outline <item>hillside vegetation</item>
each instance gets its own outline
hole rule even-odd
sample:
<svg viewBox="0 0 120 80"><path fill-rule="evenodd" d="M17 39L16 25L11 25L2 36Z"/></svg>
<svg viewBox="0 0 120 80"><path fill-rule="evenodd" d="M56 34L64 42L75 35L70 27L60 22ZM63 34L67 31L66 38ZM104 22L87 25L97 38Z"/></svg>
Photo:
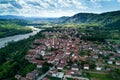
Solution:
<svg viewBox="0 0 120 80"><path fill-rule="evenodd" d="M25 22L20 20L10 20L0 19L0 38L7 37L7 36L11 36L19 34L23 34L31 32L31 29L23 26L24 24L25 26Z"/></svg>
<svg viewBox="0 0 120 80"><path fill-rule="evenodd" d="M120 11L114 11L112 12L108 12L100 14L86 13L80 13L73 15L75 16L67 17L62 17L58 19L58 22L63 23L79 23L82 24L80 23L84 24L82 23L87 24L98 24L100 26L104 26L106 29L106 27L110 29L119 29L120 31L120 22L119 24L120 20Z"/></svg>

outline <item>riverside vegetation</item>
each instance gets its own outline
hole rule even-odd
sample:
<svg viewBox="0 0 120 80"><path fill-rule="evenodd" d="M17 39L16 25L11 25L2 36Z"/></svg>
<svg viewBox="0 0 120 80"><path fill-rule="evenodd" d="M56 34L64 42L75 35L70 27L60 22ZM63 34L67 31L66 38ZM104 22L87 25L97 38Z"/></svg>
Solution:
<svg viewBox="0 0 120 80"><path fill-rule="evenodd" d="M11 36L19 34L23 34L32 32L32 30L30 28L26 27L24 27L26 23L25 21L17 20L12 20L0 19L0 38L7 37L7 36Z"/></svg>

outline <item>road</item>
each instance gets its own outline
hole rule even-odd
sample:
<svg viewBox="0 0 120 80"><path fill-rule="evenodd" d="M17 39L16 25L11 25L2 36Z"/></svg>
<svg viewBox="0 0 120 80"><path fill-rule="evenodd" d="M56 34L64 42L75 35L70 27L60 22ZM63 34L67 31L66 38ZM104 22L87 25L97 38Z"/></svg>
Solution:
<svg viewBox="0 0 120 80"><path fill-rule="evenodd" d="M49 69L46 73L39 77L38 78L37 80L42 80L51 70L55 69L55 66L53 66L53 67Z"/></svg>
<svg viewBox="0 0 120 80"><path fill-rule="evenodd" d="M52 70L56 68L54 67L60 63L56 62L53 67L49 69L46 73L41 76L37 78L37 80L41 80ZM65 54L65 52L62 57L61 56L60 61L63 57L64 59Z"/></svg>

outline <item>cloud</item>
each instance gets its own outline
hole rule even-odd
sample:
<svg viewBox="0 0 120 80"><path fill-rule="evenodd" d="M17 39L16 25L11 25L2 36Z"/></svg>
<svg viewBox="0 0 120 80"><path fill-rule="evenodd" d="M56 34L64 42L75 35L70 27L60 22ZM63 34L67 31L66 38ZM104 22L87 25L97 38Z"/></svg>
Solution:
<svg viewBox="0 0 120 80"><path fill-rule="evenodd" d="M22 5L21 5L16 2L11 2L10 4L17 8L21 9L22 7Z"/></svg>
<svg viewBox="0 0 120 80"><path fill-rule="evenodd" d="M117 0L117 2L120 2L120 0Z"/></svg>
<svg viewBox="0 0 120 80"><path fill-rule="evenodd" d="M6 4L7 3L15 2L17 0L0 0L0 3Z"/></svg>
<svg viewBox="0 0 120 80"><path fill-rule="evenodd" d="M75 8L82 9L87 9L88 7L83 5L79 0L73 0L73 4L77 7Z"/></svg>
<svg viewBox="0 0 120 80"><path fill-rule="evenodd" d="M25 3L35 6L40 6L40 4L36 2L33 2L29 1Z"/></svg>
<svg viewBox="0 0 120 80"><path fill-rule="evenodd" d="M1 6L1 8L2 10L4 6L4 9L3 11L6 15L7 13L12 14L14 13L15 14L24 15L28 16L28 15L32 16L36 14L36 15L39 14L38 17L39 15L42 16L44 15L49 16L46 14L49 14L53 16L55 15L57 16L62 15L60 16L68 14L66 15L72 15L72 13L76 13L72 10L75 9L79 9L83 10L81 9L86 9L87 7L83 5L82 4L79 0L1 0L0 3L4 4ZM59 15L54 14L54 13L58 13Z"/></svg>
<svg viewBox="0 0 120 80"><path fill-rule="evenodd" d="M44 17L51 17L49 16L56 17L60 17L64 15L65 16L71 16L75 14L76 13L71 10L65 11L64 11L60 9L58 10L52 10L54 11L48 10L50 11L40 10L39 12L36 16L44 15ZM35 15L30 15L33 16ZM70 15L70 13L71 13L71 14ZM27 15L26 14L26 16L27 16ZM28 16L29 16L29 15L28 14Z"/></svg>
<svg viewBox="0 0 120 80"><path fill-rule="evenodd" d="M72 5L66 0L58 0L58 4L59 3L61 7L70 7Z"/></svg>
<svg viewBox="0 0 120 80"><path fill-rule="evenodd" d="M10 13L11 11L11 14L15 14L19 12L18 11L17 8L12 5L13 4L8 3L6 4L0 4L0 12L2 15L6 14L6 15Z"/></svg>
<svg viewBox="0 0 120 80"><path fill-rule="evenodd" d="M104 2L108 1L112 1L110 0L89 0L92 2L99 2L106 1Z"/></svg>
<svg viewBox="0 0 120 80"><path fill-rule="evenodd" d="M58 0L58 2L62 8L63 7L66 8L70 8L74 7L78 9L87 9L87 6L83 5L80 0Z"/></svg>
<svg viewBox="0 0 120 80"><path fill-rule="evenodd" d="M105 6L104 8L105 5L101 4L102 1L102 3L106 2L105 3L109 1L115 1L115 0L0 0L0 14L18 15L31 16L37 16L44 17L49 16L53 17L57 16L55 17L62 16L67 16L67 15L69 16L79 12L92 12L93 10L97 12L97 11L101 12L99 10L103 8L104 10ZM115 2L120 2L120 0L116 0L117 1Z"/></svg>

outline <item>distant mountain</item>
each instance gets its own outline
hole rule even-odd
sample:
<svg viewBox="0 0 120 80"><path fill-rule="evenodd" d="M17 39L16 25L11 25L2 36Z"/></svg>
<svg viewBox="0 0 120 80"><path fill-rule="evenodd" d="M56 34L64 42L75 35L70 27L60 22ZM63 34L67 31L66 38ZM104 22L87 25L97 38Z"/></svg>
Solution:
<svg viewBox="0 0 120 80"><path fill-rule="evenodd" d="M98 14L86 13L79 13L71 17L62 17L60 18L60 22L67 23L85 23L89 21L89 19L90 19Z"/></svg>
<svg viewBox="0 0 120 80"><path fill-rule="evenodd" d="M58 22L65 23L96 23L100 24L104 26L116 26L116 27L120 26L120 11L114 11L112 12L108 12L100 14L86 13L80 13L73 15L75 16L67 17L62 17L58 19Z"/></svg>
<svg viewBox="0 0 120 80"><path fill-rule="evenodd" d="M25 18L23 16L19 16L9 15L2 15L1 14L0 19L20 19Z"/></svg>
<svg viewBox="0 0 120 80"><path fill-rule="evenodd" d="M57 21L61 23L63 23L67 21L70 17L64 16L59 18L58 19Z"/></svg>
<svg viewBox="0 0 120 80"><path fill-rule="evenodd" d="M119 11L115 11L98 14L90 13L79 13L74 15L70 17L65 16L58 18L51 18L37 17L27 17L21 16L7 15L0 16L0 19L20 19L29 21L33 21L34 23L34 21L39 23L40 22L53 22L57 23L55 22L60 23L83 23L87 24L85 23L90 24L99 24L97 25L113 28L119 28L120 30L120 9Z"/></svg>
<svg viewBox="0 0 120 80"><path fill-rule="evenodd" d="M20 19L30 21L34 21L47 22L53 22L58 18L50 18L38 17L27 17L21 16L9 15L2 15L1 14L0 19Z"/></svg>

